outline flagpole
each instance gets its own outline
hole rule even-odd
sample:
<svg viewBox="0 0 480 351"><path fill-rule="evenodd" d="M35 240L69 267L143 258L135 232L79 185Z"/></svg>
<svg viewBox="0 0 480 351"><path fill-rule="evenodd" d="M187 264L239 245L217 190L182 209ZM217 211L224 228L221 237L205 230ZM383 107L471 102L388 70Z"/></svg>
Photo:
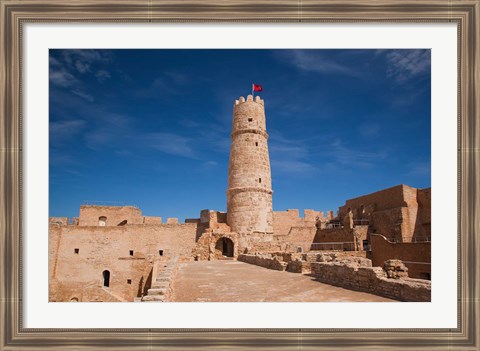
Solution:
<svg viewBox="0 0 480 351"><path fill-rule="evenodd" d="M252 82L252 97L254 97L254 85Z"/></svg>

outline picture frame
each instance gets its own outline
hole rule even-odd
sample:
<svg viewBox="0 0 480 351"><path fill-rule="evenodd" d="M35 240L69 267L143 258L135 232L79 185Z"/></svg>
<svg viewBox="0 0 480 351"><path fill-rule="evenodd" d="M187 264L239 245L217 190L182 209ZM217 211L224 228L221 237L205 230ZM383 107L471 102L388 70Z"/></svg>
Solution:
<svg viewBox="0 0 480 351"><path fill-rule="evenodd" d="M298 1L240 0L228 3L220 0L197 0L185 4L180 1L138 1L128 0L115 2L82 0L42 0L25 2L20 0L0 0L1 35L0 44L2 53L0 59L2 92L0 99L0 191L2 198L0 205L0 248L2 259L0 274L0 350L30 349L35 350L68 349L103 350L247 349L304 350L353 350L379 348L383 350L413 349L418 350L480 350L478 256L480 251L478 207L479 203L478 184L480 144L479 139L479 68L480 63L479 34L480 0L419 0L337 1L307 0ZM31 329L23 325L23 208L23 89L22 85L23 29L27 23L73 22L96 23L147 23L156 22L179 23L220 22L270 23L379 23L456 23L458 31L458 148L458 214L458 324L456 328L440 329L301 329L115 329L86 329Z"/></svg>

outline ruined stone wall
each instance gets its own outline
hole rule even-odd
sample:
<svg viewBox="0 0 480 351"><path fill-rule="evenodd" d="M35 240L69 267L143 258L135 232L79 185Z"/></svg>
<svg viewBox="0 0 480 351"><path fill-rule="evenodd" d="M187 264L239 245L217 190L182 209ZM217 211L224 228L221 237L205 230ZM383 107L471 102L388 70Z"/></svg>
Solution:
<svg viewBox="0 0 480 351"><path fill-rule="evenodd" d="M273 211L273 223L274 237L276 242L286 245L289 250L296 250L297 245L307 248L313 241L317 229L316 224L317 218L320 220L325 220L323 212L308 209L304 211L304 218L299 217L299 211L296 209L290 209L286 211Z"/></svg>
<svg viewBox="0 0 480 351"><path fill-rule="evenodd" d="M273 233L271 173L268 150L264 102L257 96L255 101L250 94L246 100L242 97L234 103L230 156L228 178L227 203L227 222L233 231L242 234L256 232Z"/></svg>
<svg viewBox="0 0 480 351"><path fill-rule="evenodd" d="M251 264L274 270L285 271L288 263L283 261L280 257L276 256L272 256L271 254L258 254L254 255L250 254L240 254L237 259L240 261Z"/></svg>
<svg viewBox="0 0 480 351"><path fill-rule="evenodd" d="M326 251L318 252L298 253L286 252L282 251L278 252L273 251L271 252L265 252L250 254L242 254L238 256L238 260L247 263L256 265L275 270L287 270L288 272L309 274L311 271L311 262L325 262L338 261L342 262L347 261L351 263L364 262L367 262L371 268L371 260L365 259L365 252L350 252Z"/></svg>
<svg viewBox="0 0 480 351"><path fill-rule="evenodd" d="M408 278L402 279L395 279L387 278L384 270L380 267L363 267L347 263L339 262L315 262L311 264L312 272L317 280L321 282L353 290L366 292L402 301L406 301L427 302L431 301L431 283L428 281Z"/></svg>
<svg viewBox="0 0 480 351"><path fill-rule="evenodd" d="M431 272L431 242L390 243L383 235L371 235L370 239L372 251L372 262L374 266L383 266L384 262L390 259L397 259L402 260L407 267L409 276L413 278L429 279Z"/></svg>
<svg viewBox="0 0 480 351"><path fill-rule="evenodd" d="M154 260L168 260L178 257L190 259L192 250L195 244L196 224L128 225L117 227L79 226L70 226L50 227L49 242L50 301L69 301L74 297L82 301L99 301L105 297L105 293L114 300L119 301L123 300L131 301L147 287ZM106 270L110 271L110 288L104 288L102 272Z"/></svg>
<svg viewBox="0 0 480 351"><path fill-rule="evenodd" d="M142 224L144 218L140 210L133 206L102 206L84 205L80 207L79 226L99 226L99 218L103 216L107 218L105 222L105 226L117 226L126 220L128 224Z"/></svg>

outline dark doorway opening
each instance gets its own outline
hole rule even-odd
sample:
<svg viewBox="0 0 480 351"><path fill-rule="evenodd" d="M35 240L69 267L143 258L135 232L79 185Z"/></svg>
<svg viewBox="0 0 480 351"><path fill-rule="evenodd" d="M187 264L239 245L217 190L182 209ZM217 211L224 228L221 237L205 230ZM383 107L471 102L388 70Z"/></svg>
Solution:
<svg viewBox="0 0 480 351"><path fill-rule="evenodd" d="M222 256L229 257L233 257L234 255L234 244L232 240L228 238L224 237L218 240L216 244L216 250L220 251L222 255Z"/></svg>
<svg viewBox="0 0 480 351"><path fill-rule="evenodd" d="M105 287L109 287L110 279L110 272L108 270L104 270L106 271L103 271L103 286Z"/></svg>

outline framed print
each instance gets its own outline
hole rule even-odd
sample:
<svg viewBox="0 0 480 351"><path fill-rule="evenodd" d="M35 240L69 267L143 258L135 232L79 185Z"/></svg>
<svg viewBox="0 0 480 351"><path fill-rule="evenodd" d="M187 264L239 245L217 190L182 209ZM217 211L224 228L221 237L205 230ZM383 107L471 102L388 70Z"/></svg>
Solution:
<svg viewBox="0 0 480 351"><path fill-rule="evenodd" d="M107 2L41 0L31 2L1 0L2 77L0 158L1 210L1 349L133 349L144 350L201 349L358 349L479 350L478 305L478 128L479 0L306 2L196 1L189 3L157 1ZM305 205L339 212L305 210L303 217L289 207L296 195ZM339 206L327 209L320 198L329 196ZM161 208L167 218L159 218L151 209ZM320 293L314 290L323 283L329 288ZM294 178L282 177L282 173L295 172ZM128 203L98 202L125 199Z"/></svg>

